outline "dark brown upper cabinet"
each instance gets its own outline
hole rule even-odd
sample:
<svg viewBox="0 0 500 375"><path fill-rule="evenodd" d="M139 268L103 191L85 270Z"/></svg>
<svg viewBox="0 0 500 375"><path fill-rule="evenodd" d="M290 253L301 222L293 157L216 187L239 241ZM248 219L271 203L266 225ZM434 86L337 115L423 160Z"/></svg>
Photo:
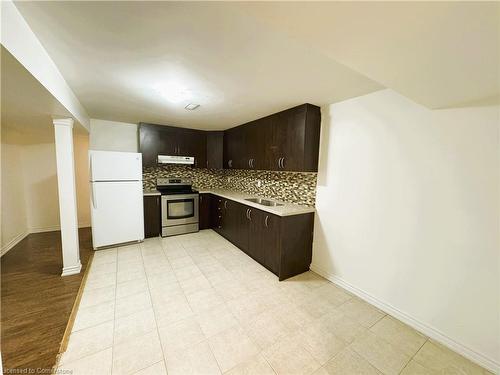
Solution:
<svg viewBox="0 0 500 375"><path fill-rule="evenodd" d="M192 156L196 159L194 166L200 168L205 168L207 161L207 139L204 131L152 124L140 123L139 128L139 148L143 158L143 166L157 166L157 155L164 155Z"/></svg>
<svg viewBox="0 0 500 375"><path fill-rule="evenodd" d="M243 127L237 127L226 130L224 133L224 168L231 169L245 169L245 163L243 157L243 149L245 146L245 142L243 134Z"/></svg>
<svg viewBox="0 0 500 375"><path fill-rule="evenodd" d="M206 164L207 168L214 169L223 169L223 145L224 131L206 131Z"/></svg>
<svg viewBox="0 0 500 375"><path fill-rule="evenodd" d="M143 166L157 166L157 155L195 156L195 167L202 168L214 168L286 171L297 171L316 172L318 167L320 128L321 119L320 108L310 104L303 104L251 122L223 131L205 131L142 123L139 128L140 142L140 150L143 155Z"/></svg>
<svg viewBox="0 0 500 375"><path fill-rule="evenodd" d="M309 104L305 104L226 130L224 136L224 168L269 170L284 171L317 171L321 116L319 107Z"/></svg>

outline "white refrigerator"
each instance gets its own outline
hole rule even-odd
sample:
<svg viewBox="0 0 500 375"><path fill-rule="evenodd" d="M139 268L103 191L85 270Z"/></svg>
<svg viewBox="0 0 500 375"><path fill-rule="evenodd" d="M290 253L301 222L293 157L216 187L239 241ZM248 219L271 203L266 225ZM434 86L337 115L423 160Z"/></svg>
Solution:
<svg viewBox="0 0 500 375"><path fill-rule="evenodd" d="M126 152L89 151L89 162L91 209L92 232L93 248L96 249L101 247L115 245L133 241L144 241L143 204L142 177L142 154Z"/></svg>

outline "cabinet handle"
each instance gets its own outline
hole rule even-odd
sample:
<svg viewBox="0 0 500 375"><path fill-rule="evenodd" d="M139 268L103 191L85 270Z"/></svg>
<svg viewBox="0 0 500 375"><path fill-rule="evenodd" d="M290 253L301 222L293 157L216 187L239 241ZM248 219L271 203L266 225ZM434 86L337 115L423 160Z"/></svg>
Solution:
<svg viewBox="0 0 500 375"><path fill-rule="evenodd" d="M284 168L285 157L282 157L282 167L284 170L285 166Z"/></svg>
<svg viewBox="0 0 500 375"><path fill-rule="evenodd" d="M265 222L265 226L267 229L268 225L268 222L269 216L266 215Z"/></svg>
<svg viewBox="0 0 500 375"><path fill-rule="evenodd" d="M253 210L249 209L248 212L248 218L251 222L252 219L251 218L251 211Z"/></svg>
<svg viewBox="0 0 500 375"><path fill-rule="evenodd" d="M251 162L251 167L254 168L254 160L252 157Z"/></svg>
<svg viewBox="0 0 500 375"><path fill-rule="evenodd" d="M280 164L281 158L279 158L277 162L278 164L278 168L280 168Z"/></svg>
<svg viewBox="0 0 500 375"><path fill-rule="evenodd" d="M224 208L227 209L227 201L224 201Z"/></svg>
<svg viewBox="0 0 500 375"><path fill-rule="evenodd" d="M232 168L232 159L228 161L228 165L231 169Z"/></svg>

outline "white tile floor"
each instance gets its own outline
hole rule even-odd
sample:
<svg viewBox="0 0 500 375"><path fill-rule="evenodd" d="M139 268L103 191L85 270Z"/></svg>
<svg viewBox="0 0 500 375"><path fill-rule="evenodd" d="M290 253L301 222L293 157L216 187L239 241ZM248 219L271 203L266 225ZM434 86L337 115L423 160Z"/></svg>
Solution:
<svg viewBox="0 0 500 375"><path fill-rule="evenodd" d="M67 350L62 356L59 365L59 370L71 370L75 374L170 374L317 374L485 374L485 370L428 339L412 329L311 272L306 273L283 282L213 231L209 230L193 234L162 239L150 239L141 244L96 252L89 274Z"/></svg>

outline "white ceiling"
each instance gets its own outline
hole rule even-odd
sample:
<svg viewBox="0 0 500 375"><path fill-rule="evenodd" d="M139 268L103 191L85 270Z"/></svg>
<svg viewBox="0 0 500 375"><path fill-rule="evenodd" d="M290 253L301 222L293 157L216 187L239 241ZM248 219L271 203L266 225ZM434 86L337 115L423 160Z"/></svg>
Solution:
<svg viewBox="0 0 500 375"><path fill-rule="evenodd" d="M224 129L305 102L324 105L389 87L430 108L495 103L499 96L498 78L499 52L498 19L499 3L461 3L285 2L260 3L156 2L64 2L16 2L16 6L40 40L91 117L133 123L144 121L207 129ZM202 105L198 110L190 112L183 108L189 101Z"/></svg>
<svg viewBox="0 0 500 375"><path fill-rule="evenodd" d="M321 105L373 92L382 86L287 36L269 30L265 25L225 3L107 2L17 2L16 6L40 40L91 117L133 123L144 121L207 129L224 129L305 102ZM170 103L155 89L158 85L161 89L173 87L188 91L192 98L178 103ZM183 108L189 101L202 105L191 113Z"/></svg>
<svg viewBox="0 0 500 375"><path fill-rule="evenodd" d="M416 2L252 2L239 5L239 9L265 22L268 26L285 33L320 52L429 108L441 108L472 105L500 104L500 2Z"/></svg>
<svg viewBox="0 0 500 375"><path fill-rule="evenodd" d="M0 72L1 78L1 126L2 132L9 129L14 130L24 136L18 138L25 143L54 143L53 118L72 117L70 113L3 47L1 47L1 68ZM75 128L77 134L87 132L80 124L76 123Z"/></svg>

